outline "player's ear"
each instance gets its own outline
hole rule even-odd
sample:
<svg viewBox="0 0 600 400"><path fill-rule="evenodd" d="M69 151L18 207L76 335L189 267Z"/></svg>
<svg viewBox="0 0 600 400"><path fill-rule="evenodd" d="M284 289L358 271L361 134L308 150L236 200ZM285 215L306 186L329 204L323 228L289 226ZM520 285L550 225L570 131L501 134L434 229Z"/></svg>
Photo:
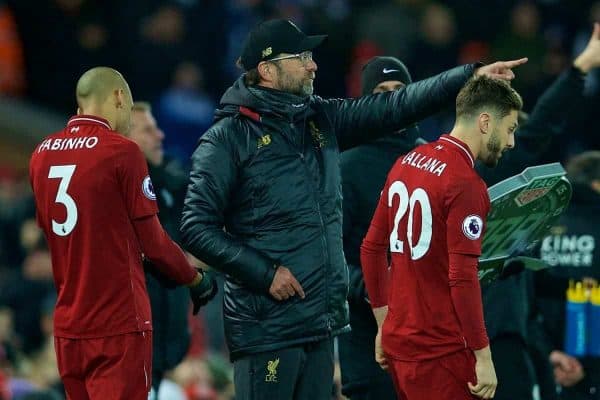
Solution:
<svg viewBox="0 0 600 400"><path fill-rule="evenodd" d="M266 62L261 62L257 67L257 69L261 79L267 81L272 81L273 79L272 72L273 68Z"/></svg>
<svg viewBox="0 0 600 400"><path fill-rule="evenodd" d="M481 133L486 134L489 132L490 117L490 113L483 112L479 114L478 119L478 126Z"/></svg>
<svg viewBox="0 0 600 400"><path fill-rule="evenodd" d="M115 102L116 108L122 108L124 104L124 93L123 89L115 89L113 93L115 98Z"/></svg>

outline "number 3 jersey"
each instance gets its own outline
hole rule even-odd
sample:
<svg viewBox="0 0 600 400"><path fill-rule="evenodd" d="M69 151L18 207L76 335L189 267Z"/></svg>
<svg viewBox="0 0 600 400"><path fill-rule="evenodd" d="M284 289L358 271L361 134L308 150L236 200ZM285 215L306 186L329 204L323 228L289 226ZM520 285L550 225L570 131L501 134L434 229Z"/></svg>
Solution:
<svg viewBox="0 0 600 400"><path fill-rule="evenodd" d="M44 232L51 252L54 279L58 294L54 316L55 336L71 338L93 338L152 329L150 309L143 270L141 249L131 221L158 213L154 193L144 157L136 144L111 129L107 121L93 116L80 115L71 118L65 129L46 138L33 152L30 162L30 179L34 194L38 223Z"/></svg>
<svg viewBox="0 0 600 400"><path fill-rule="evenodd" d="M361 260L372 308L388 305L388 313L382 329L382 344L388 356L401 360L414 361L440 357L471 346L467 341L457 314L451 293L451 286L464 284L460 274L453 277L449 264L449 254L476 256L481 255L481 243L484 230L484 222L490 207L486 185L474 170L474 157L464 143L449 135L442 135L438 141L422 145L398 159L389 173L368 233L362 245ZM476 296L473 300L480 319L479 327L483 334L478 342L487 344L481 306L481 296L475 262L463 273L475 282L467 282ZM388 256L391 261L388 272Z"/></svg>

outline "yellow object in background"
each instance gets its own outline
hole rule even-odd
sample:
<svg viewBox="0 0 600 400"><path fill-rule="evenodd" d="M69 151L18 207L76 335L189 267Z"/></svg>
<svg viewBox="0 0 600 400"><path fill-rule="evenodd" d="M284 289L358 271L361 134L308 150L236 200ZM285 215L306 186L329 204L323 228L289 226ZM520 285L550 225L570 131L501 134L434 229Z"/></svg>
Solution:
<svg viewBox="0 0 600 400"><path fill-rule="evenodd" d="M578 282L574 283L572 279L569 283L569 287L566 293L567 301L575 303L587 303L590 297L590 293L584 287L582 282Z"/></svg>
<svg viewBox="0 0 600 400"><path fill-rule="evenodd" d="M599 286L595 286L594 288L593 286L590 292L590 302L594 305L600 306L600 288Z"/></svg>

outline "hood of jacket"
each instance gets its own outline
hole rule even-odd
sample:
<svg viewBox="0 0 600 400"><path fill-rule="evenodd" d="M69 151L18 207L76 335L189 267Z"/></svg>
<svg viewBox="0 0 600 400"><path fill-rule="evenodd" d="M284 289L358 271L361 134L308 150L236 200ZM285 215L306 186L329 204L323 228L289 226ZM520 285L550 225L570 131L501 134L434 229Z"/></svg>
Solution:
<svg viewBox="0 0 600 400"><path fill-rule="evenodd" d="M257 120L259 120L264 116L278 117L293 122L303 119L312 114L310 106L311 100L311 96L300 96L274 89L258 86L247 87L244 81L244 75L240 76L231 87L227 89L220 101L219 107L215 113L215 122L223 118L241 113Z"/></svg>

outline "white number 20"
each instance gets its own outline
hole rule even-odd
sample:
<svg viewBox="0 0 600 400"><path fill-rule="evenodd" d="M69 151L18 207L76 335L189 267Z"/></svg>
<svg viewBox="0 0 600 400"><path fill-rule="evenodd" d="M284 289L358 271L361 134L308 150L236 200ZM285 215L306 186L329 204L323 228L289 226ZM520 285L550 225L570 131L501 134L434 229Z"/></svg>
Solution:
<svg viewBox="0 0 600 400"><path fill-rule="evenodd" d="M409 211L406 238L410 251L411 259L416 260L420 259L426 254L430 247L432 234L432 213L429 198L426 192L421 188L417 188L409 195L406 185L400 181L396 181L389 187L388 196L388 207L392 207L392 203L394 196L398 195L400 200L394 220L394 227L389 237L390 243L390 252L404 253L404 242L398 233L400 222L408 210ZM421 223L420 236L416 244L413 237L414 215L415 204L418 202L421 208Z"/></svg>
<svg viewBox="0 0 600 400"><path fill-rule="evenodd" d="M52 219L52 229L54 233L60 236L65 236L72 232L77 222L78 216L78 212L76 204L72 197L67 192L68 187L71 179L76 167L75 165L63 165L61 166L51 166L49 172L48 178L60 178L61 180L59 184L55 202L63 204L66 209L66 218L63 223L59 223Z"/></svg>

